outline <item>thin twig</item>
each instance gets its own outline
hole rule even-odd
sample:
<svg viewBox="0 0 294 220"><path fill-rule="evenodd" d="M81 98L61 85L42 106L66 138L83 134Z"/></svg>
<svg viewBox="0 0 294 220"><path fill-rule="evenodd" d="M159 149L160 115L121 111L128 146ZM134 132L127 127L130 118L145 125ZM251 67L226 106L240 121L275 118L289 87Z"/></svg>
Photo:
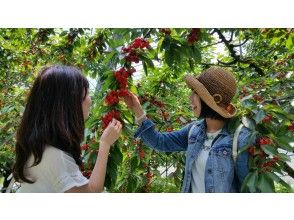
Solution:
<svg viewBox="0 0 294 220"><path fill-rule="evenodd" d="M246 39L245 40L245 41L237 45L233 45L233 47L237 47L242 46L250 39L248 38Z"/></svg>
<svg viewBox="0 0 294 220"><path fill-rule="evenodd" d="M145 38L149 37L151 33L154 28L150 28L148 32L142 37Z"/></svg>

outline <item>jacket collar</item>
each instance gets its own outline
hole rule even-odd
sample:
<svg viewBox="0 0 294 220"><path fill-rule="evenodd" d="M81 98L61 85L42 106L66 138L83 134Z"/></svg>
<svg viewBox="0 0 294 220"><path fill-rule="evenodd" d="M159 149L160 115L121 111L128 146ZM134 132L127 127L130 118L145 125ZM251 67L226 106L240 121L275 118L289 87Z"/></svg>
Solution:
<svg viewBox="0 0 294 220"><path fill-rule="evenodd" d="M205 119L201 119L197 125L198 126L200 131L202 131L201 133L203 132L205 135L206 138L206 127L207 129L206 121ZM230 134L228 130L228 121L227 121L219 134L219 135L223 135L225 136L230 135Z"/></svg>

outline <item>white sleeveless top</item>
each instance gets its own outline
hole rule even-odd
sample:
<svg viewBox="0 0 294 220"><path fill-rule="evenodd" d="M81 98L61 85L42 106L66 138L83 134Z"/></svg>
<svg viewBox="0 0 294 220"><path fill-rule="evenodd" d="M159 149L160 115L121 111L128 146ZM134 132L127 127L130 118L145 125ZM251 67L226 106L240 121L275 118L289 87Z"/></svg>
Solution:
<svg viewBox="0 0 294 220"><path fill-rule="evenodd" d="M80 186L84 185L88 183L88 179L83 176L79 169L78 165L76 164L74 159L63 151L54 147L47 145L44 151L43 156L41 162L36 166L28 167L33 164L33 156L30 157L27 164L29 165L25 172L26 176L36 182L32 184L26 183L21 183L21 188L16 192L25 193L59 193L64 192L76 186Z"/></svg>

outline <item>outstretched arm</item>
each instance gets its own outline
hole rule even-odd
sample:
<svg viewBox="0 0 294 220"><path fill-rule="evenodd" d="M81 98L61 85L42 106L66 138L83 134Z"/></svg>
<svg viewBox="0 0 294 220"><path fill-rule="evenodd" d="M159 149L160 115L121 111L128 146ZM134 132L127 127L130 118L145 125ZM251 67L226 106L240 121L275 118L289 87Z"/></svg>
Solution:
<svg viewBox="0 0 294 220"><path fill-rule="evenodd" d="M188 134L192 124L190 124L178 131L161 133L155 130L155 124L151 120L147 119L145 115L142 107L137 96L130 92L128 96L124 97L124 100L129 109L131 109L134 113L136 118L141 126L135 133L135 138L141 138L145 144L152 148L157 150L169 152L178 151L185 151L188 145Z"/></svg>
<svg viewBox="0 0 294 220"><path fill-rule="evenodd" d="M141 138L146 145L154 149L161 151L169 152L182 151L186 151L186 150L188 146L188 135L189 131L192 126L193 123L191 123L185 126L185 127L178 131L172 132L167 132L161 133L155 130L155 125L150 119L146 119L141 125L141 127L137 130L135 134L135 138Z"/></svg>

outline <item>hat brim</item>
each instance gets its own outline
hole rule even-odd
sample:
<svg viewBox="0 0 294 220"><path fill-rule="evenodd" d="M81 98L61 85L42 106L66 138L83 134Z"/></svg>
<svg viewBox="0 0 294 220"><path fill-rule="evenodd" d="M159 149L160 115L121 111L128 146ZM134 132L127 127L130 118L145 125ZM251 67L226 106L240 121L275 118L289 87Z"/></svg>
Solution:
<svg viewBox="0 0 294 220"><path fill-rule="evenodd" d="M236 114L236 109L234 105L232 104L230 104L230 112L228 111L224 108L218 105L215 101L213 97L201 82L197 80L194 76L190 75L186 75L185 74L184 79L189 88L195 91L204 102L212 109L218 113L223 117L226 118L231 118L235 116Z"/></svg>

